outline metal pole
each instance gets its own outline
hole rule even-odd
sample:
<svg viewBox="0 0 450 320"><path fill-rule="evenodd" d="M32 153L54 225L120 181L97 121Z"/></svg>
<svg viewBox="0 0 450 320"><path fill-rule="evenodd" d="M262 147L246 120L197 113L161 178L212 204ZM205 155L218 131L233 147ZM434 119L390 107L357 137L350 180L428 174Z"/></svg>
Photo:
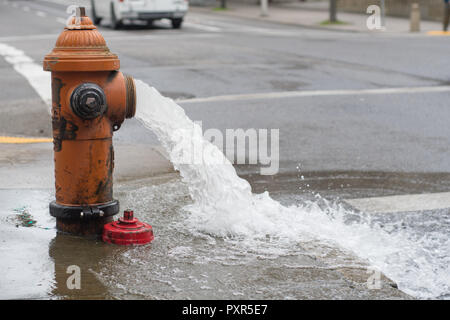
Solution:
<svg viewBox="0 0 450 320"><path fill-rule="evenodd" d="M420 8L418 3L413 3L411 6L410 26L410 31L413 32L420 32L420 18L421 20L420 13Z"/></svg>
<svg viewBox="0 0 450 320"><path fill-rule="evenodd" d="M330 0L329 7L329 18L330 22L337 22L337 12L336 14L337 8L337 0Z"/></svg>
<svg viewBox="0 0 450 320"><path fill-rule="evenodd" d="M380 0L381 2L380 7L381 5L381 25L384 29L386 27L385 22L385 0Z"/></svg>
<svg viewBox="0 0 450 320"><path fill-rule="evenodd" d="M261 10L261 16L263 17L267 17L268 15L268 0L260 0Z"/></svg>
<svg viewBox="0 0 450 320"><path fill-rule="evenodd" d="M226 9L226 0L221 0L221 8Z"/></svg>

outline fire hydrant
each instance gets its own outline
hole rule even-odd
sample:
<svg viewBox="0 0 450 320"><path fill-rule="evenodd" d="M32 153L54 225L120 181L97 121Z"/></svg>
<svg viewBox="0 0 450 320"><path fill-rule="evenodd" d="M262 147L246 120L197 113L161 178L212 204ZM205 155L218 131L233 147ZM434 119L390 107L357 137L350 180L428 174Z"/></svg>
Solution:
<svg viewBox="0 0 450 320"><path fill-rule="evenodd" d="M134 79L119 72L120 62L117 56L111 53L106 44L104 39L85 12L84 8L78 8L78 14L60 35L52 52L44 58L44 70L52 72L52 123L53 131L56 201L50 202L50 214L56 218L56 224L58 232L87 236L100 236L104 225L113 220L113 216L119 212L119 202L113 199L113 180L114 152L112 142L113 132L119 129L125 118L131 118L135 115L136 100Z"/></svg>

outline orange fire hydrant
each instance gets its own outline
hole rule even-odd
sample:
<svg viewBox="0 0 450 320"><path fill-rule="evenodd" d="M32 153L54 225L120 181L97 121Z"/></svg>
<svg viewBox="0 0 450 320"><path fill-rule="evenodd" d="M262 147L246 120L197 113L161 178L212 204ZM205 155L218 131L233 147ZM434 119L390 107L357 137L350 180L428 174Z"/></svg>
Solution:
<svg viewBox="0 0 450 320"><path fill-rule="evenodd" d="M134 80L118 71L120 66L119 58L110 52L104 39L85 12L84 8L78 8L78 14L60 35L52 52L44 58L44 70L52 72L52 118L54 150L56 200L50 203L50 214L56 218L57 230L64 233L88 236L101 235L104 224L113 220L113 216L119 212L119 202L113 199L113 178L114 156L112 141L113 132L119 129L125 118L132 118L135 113L136 96Z"/></svg>

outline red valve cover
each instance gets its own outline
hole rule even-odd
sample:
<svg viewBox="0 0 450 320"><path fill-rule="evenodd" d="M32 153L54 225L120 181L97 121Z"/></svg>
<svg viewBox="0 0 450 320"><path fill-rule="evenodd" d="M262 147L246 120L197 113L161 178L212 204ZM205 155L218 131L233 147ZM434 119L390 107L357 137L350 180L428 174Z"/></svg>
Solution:
<svg viewBox="0 0 450 320"><path fill-rule="evenodd" d="M118 221L114 221L104 225L102 240L106 242L121 245L134 245L145 244L151 242L154 238L152 226L146 223L140 221L133 216L133 211L129 210L126 210L123 217L119 218Z"/></svg>

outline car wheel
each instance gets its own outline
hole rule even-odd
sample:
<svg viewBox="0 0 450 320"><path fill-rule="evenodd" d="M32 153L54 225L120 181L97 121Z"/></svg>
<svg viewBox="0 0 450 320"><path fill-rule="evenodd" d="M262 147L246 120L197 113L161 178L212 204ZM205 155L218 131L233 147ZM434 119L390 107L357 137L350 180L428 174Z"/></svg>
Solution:
<svg viewBox="0 0 450 320"><path fill-rule="evenodd" d="M95 5L94 0L91 0L91 13L92 19L95 25L97 25L101 23L102 18L97 16L95 8Z"/></svg>
<svg viewBox="0 0 450 320"><path fill-rule="evenodd" d="M174 29L178 29L181 28L181 27L183 20L182 18L176 18L171 20L172 26Z"/></svg>
<svg viewBox="0 0 450 320"><path fill-rule="evenodd" d="M111 23L111 27L116 30L122 27L122 22L119 20L117 18L115 14L114 5L112 2L110 8Z"/></svg>

